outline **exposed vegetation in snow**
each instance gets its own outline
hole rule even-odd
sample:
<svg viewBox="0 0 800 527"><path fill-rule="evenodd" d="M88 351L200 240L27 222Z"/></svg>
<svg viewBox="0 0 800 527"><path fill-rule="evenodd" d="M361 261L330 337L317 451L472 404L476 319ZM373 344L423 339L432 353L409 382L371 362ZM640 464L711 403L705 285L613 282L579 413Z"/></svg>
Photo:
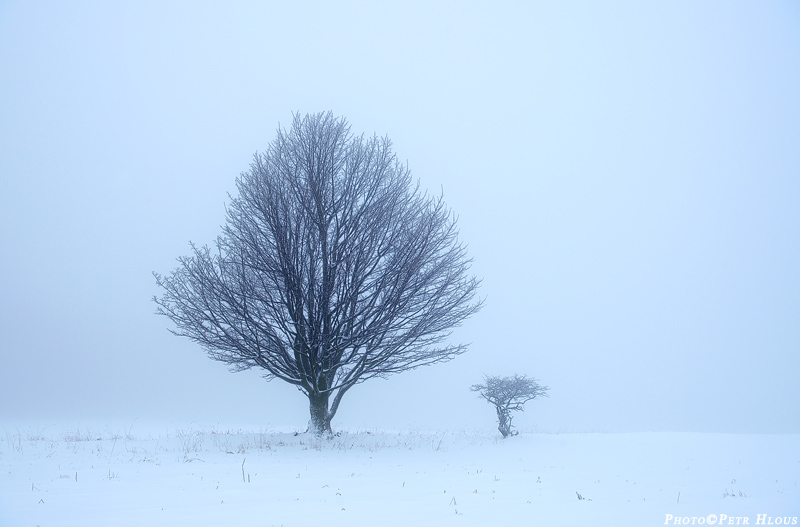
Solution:
<svg viewBox="0 0 800 527"><path fill-rule="evenodd" d="M677 517L720 515L748 517L753 525L759 515L800 517L800 438L795 435L745 435L670 433L596 434L521 434L504 442L499 435L475 431L348 431L328 440L284 430L247 431L195 425L145 430L143 424L119 429L76 426L65 430L25 428L7 424L0 429L0 525L215 525L264 526L325 524L330 525L488 525L499 521L529 524L663 525L667 514Z"/></svg>

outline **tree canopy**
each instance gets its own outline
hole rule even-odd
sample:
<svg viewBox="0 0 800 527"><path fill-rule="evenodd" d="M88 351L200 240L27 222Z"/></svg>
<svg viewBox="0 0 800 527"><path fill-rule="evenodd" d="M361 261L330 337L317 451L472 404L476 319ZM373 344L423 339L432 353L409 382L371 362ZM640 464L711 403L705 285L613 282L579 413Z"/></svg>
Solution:
<svg viewBox="0 0 800 527"><path fill-rule="evenodd" d="M264 153L256 153L249 169L236 179L238 194L227 207L227 219L213 249L191 245L192 254L178 259L179 265L170 275L153 274L164 295L155 298L157 313L170 318L177 328L172 332L201 344L211 358L225 363L234 371L260 367L267 379L277 378L294 385L309 398L311 419L308 427L317 433L330 432L330 424L345 393L359 382L450 359L466 350L466 345L447 342L452 330L480 309L483 303L476 297L480 281L469 273L471 261L458 237L456 218L441 198L426 194L412 181L409 169L397 160L388 138L354 136L346 120L324 113L294 117L290 130L278 129L277 136Z"/></svg>

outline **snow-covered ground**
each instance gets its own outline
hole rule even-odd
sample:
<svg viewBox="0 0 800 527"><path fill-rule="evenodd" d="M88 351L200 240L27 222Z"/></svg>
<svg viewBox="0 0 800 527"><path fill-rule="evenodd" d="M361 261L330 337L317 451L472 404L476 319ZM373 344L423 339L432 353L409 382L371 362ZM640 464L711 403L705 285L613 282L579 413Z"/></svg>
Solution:
<svg viewBox="0 0 800 527"><path fill-rule="evenodd" d="M196 425L145 428L142 424L118 428L40 428L4 423L0 430L0 526L173 526L436 525L569 525L648 526L682 524L777 524L800 517L800 436L679 433L580 434L524 434L505 440L484 431L435 432L429 431L343 431L331 441L277 430L243 431Z"/></svg>

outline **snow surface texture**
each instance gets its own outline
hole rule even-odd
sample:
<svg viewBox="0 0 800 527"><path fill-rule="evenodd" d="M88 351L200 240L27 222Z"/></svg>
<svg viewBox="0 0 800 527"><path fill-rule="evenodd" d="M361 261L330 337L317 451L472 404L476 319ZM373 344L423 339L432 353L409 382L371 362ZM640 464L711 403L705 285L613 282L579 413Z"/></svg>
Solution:
<svg viewBox="0 0 800 527"><path fill-rule="evenodd" d="M796 435L746 435L678 433L584 434L524 434L504 440L483 432L411 432L345 431L330 440L272 430L252 432L194 425L144 433L141 426L124 430L75 428L61 432L5 425L0 430L0 526L184 525L199 526L404 525L664 525L669 516L724 519L745 517L754 526L762 513L774 519L800 516L800 438Z"/></svg>

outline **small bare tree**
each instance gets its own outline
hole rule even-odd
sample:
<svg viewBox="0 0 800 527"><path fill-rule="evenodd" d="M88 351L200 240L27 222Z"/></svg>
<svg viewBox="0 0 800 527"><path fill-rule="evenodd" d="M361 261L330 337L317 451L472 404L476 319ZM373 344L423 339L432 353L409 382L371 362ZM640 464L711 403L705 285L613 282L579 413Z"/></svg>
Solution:
<svg viewBox="0 0 800 527"><path fill-rule="evenodd" d="M458 238L455 218L442 200L422 193L413 185L408 168L397 161L387 138L352 136L347 122L328 113L295 117L290 130L281 129L265 153L256 154L249 170L236 179L238 194L227 209L227 220L213 250L192 245L192 255L178 259L179 265L169 276L153 273L164 294L154 298L158 314L168 317L178 327L172 333L190 338L204 348L212 359L226 363L234 371L260 367L267 379L277 378L296 386L309 400L310 413L309 430L318 434L331 433L331 422L345 393L359 382L451 359L466 350L466 345L444 343L453 328L481 309L476 294L480 281L467 273L471 262Z"/></svg>
<svg viewBox="0 0 800 527"><path fill-rule="evenodd" d="M484 383L471 386L471 391L479 392L480 396L495 406L499 422L498 428L504 438L518 434L512 428L512 411L523 411L525 403L538 397L547 397L548 387L539 385L536 379L529 378L515 374L513 377L484 376Z"/></svg>

